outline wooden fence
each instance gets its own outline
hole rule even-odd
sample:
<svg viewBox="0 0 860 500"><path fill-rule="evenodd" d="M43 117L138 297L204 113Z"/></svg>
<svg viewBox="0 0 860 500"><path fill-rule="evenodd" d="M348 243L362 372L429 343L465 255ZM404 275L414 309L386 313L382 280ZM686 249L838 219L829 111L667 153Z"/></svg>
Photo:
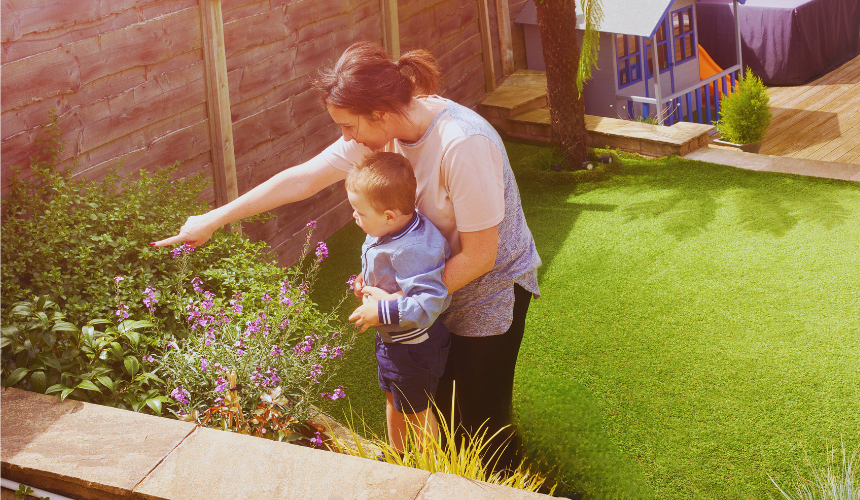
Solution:
<svg viewBox="0 0 860 500"><path fill-rule="evenodd" d="M77 163L72 175L98 180L112 167L127 173L180 162L180 177L202 171L214 180L204 198L216 206L235 198L280 171L311 158L336 139L339 132L309 85L310 76L321 66L333 63L352 42L367 40L384 44L393 55L415 48L428 48L439 60L445 80L442 95L473 108L481 96L516 67L526 67L521 30L511 24L525 0L453 0L226 0L65 0L3 0L0 15L2 102L2 189L7 191L10 165L22 167L26 178L29 159L42 154L34 140L52 108L56 109L66 145L62 165ZM305 222L318 219L317 239L329 236L351 218L342 185L334 185L310 199L274 210L274 218L249 230L253 238L266 240L285 266L294 262L304 239Z"/></svg>

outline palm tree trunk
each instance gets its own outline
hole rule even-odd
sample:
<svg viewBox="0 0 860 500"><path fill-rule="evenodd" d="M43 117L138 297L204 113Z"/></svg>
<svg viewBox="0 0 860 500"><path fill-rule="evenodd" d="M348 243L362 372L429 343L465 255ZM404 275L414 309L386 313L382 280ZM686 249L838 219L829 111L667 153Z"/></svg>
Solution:
<svg viewBox="0 0 860 500"><path fill-rule="evenodd" d="M546 70L552 137L553 142L565 157L568 168L577 169L587 158L587 145L588 137L584 119L585 113L584 99L577 90L576 85L577 72L580 56L580 49L576 34L576 0L536 0L537 19Z"/></svg>

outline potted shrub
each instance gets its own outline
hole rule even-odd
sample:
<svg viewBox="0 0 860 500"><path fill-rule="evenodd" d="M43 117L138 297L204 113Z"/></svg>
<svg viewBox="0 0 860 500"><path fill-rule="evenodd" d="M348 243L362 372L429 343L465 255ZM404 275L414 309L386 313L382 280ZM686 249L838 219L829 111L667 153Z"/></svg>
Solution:
<svg viewBox="0 0 860 500"><path fill-rule="evenodd" d="M771 120L768 89L764 85L761 79L752 74L751 69L747 68L746 75L740 78L734 91L721 99L721 115L716 125L722 139L714 142L718 144L737 148L747 152L757 153Z"/></svg>

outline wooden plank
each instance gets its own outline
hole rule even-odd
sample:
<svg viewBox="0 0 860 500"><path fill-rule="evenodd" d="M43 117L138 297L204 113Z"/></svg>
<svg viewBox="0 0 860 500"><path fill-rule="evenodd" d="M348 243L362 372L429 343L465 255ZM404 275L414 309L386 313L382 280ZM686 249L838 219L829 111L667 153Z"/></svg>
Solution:
<svg viewBox="0 0 860 500"><path fill-rule="evenodd" d="M815 111L802 110L783 123L791 125L769 143L763 144L763 154L783 155L789 152L797 152L802 151L825 135L834 133L838 136L843 121L849 117L842 115L846 111L856 110L860 103L860 92L854 91L847 91L841 94L832 94L826 105ZM836 118L828 123L828 118Z"/></svg>
<svg viewBox="0 0 860 500"><path fill-rule="evenodd" d="M486 92L490 92L494 90L496 81L493 60L493 50L491 40L489 17L487 0L476 0L478 3L478 7L480 19L479 26L480 26L482 50L484 66L485 82L485 88Z"/></svg>
<svg viewBox="0 0 860 500"><path fill-rule="evenodd" d="M3 65L3 76L2 111L16 109L29 103L57 95L74 92L87 83L136 66L155 64L168 60L174 55L200 48L202 44L198 10L193 8L171 14L102 35L72 43L50 51Z"/></svg>
<svg viewBox="0 0 860 500"><path fill-rule="evenodd" d="M828 161L834 161L846 153L855 149L860 141L860 112L856 111L849 115L842 115L839 124L838 136L834 139L818 145L814 149L810 147L811 152L807 153L804 157L811 159L816 159ZM796 154L804 154L800 152Z"/></svg>
<svg viewBox="0 0 860 500"><path fill-rule="evenodd" d="M383 36L383 45L390 59L397 61L400 57L400 26L397 0L380 0L381 21Z"/></svg>
<svg viewBox="0 0 860 500"><path fill-rule="evenodd" d="M497 11L497 19L499 27L500 46L502 55L503 62L502 66L503 70L503 76L507 77L514 72L514 60L513 43L511 29L511 18L509 8L508 0L495 0Z"/></svg>
<svg viewBox="0 0 860 500"><path fill-rule="evenodd" d="M200 0L204 53L204 61L210 136L210 147L212 158L216 206L222 206L234 200L238 197L232 123L230 108L230 98L227 74L224 27L221 9L221 0Z"/></svg>

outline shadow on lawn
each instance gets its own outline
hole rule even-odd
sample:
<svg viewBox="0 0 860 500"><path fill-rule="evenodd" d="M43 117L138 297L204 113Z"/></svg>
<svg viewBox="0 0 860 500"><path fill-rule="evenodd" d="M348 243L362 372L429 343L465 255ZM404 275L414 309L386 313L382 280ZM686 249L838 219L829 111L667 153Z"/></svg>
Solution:
<svg viewBox="0 0 860 500"><path fill-rule="evenodd" d="M637 195L650 195L652 199L632 203L622 208L626 220L645 219L661 219L663 230L681 240L699 235L715 220L717 209L732 210L741 229L767 233L777 237L783 236L803 221L831 229L844 223L850 216L850 211L841 204L834 190L821 189L821 183L844 183L819 178L813 182L798 176L750 171L724 166L671 158L661 161L659 165L641 165L622 170L619 187Z"/></svg>

